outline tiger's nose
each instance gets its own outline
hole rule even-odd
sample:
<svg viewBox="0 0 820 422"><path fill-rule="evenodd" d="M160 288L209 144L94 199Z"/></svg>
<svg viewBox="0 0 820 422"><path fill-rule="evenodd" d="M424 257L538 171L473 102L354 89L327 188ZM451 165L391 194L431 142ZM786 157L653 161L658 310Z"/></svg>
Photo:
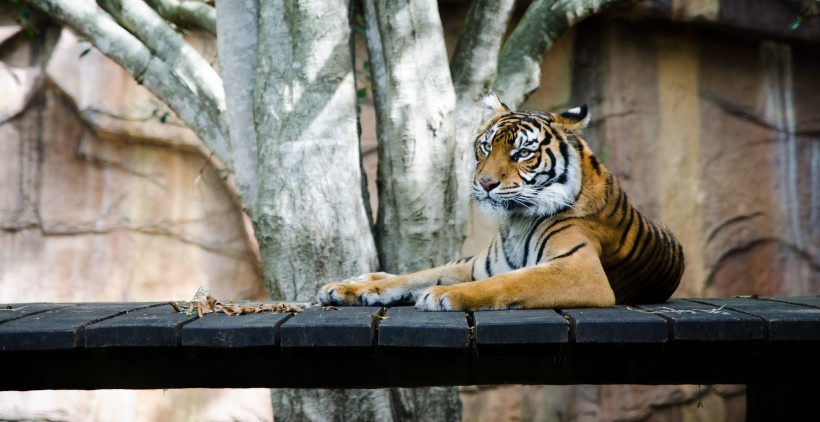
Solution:
<svg viewBox="0 0 820 422"><path fill-rule="evenodd" d="M500 181L491 178L481 177L479 179L479 183L485 190L485 191L489 192L496 187L500 185Z"/></svg>

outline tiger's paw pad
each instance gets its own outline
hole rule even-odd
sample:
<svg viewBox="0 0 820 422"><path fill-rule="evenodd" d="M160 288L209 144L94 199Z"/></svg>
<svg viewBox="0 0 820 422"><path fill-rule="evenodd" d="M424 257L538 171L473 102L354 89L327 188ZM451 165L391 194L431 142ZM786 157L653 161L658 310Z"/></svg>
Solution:
<svg viewBox="0 0 820 422"><path fill-rule="evenodd" d="M452 303L450 297L453 293L447 292L447 287L441 286L434 286L423 291L416 302L415 307L420 310L427 311L449 311L456 310Z"/></svg>

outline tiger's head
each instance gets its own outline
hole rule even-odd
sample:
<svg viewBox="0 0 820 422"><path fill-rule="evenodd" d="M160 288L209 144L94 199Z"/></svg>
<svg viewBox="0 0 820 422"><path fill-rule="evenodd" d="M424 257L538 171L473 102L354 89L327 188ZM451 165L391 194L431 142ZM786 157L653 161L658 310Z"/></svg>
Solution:
<svg viewBox="0 0 820 422"><path fill-rule="evenodd" d="M554 215L572 206L579 194L582 182L581 165L576 134L588 124L590 117L587 106L583 105L560 114L536 112L513 112L491 91L483 98L485 123L475 142L476 165L472 187L472 195L485 213L492 215L515 213L537 216Z"/></svg>

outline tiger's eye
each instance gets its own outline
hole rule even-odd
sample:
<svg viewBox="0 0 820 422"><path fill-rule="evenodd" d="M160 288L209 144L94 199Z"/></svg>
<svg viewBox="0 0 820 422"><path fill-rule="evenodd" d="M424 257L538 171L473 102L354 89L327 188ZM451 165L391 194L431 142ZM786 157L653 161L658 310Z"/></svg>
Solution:
<svg viewBox="0 0 820 422"><path fill-rule="evenodd" d="M531 155L532 155L532 151L526 150L519 150L516 154L516 158L519 159L523 159Z"/></svg>

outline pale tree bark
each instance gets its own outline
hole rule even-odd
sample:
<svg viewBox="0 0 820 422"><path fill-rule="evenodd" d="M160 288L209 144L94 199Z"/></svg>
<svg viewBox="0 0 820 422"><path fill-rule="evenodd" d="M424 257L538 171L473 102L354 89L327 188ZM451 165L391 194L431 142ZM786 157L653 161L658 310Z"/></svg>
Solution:
<svg viewBox="0 0 820 422"><path fill-rule="evenodd" d="M368 50L374 75L373 86L378 126L379 150L378 184L379 188L379 208L376 233L382 270L403 273L439 265L456 257L462 237L455 222L453 186L453 117L455 97L449 71L441 24L435 0L412 0L381 2L366 0L365 5L365 19L368 35Z"/></svg>
<svg viewBox="0 0 820 422"><path fill-rule="evenodd" d="M169 25L159 14L142 1L116 0L97 0L98 4L107 12L124 28L136 37L158 57L173 68L176 76L206 105L206 109L212 121L224 121L226 106L222 79L213 67Z"/></svg>
<svg viewBox="0 0 820 422"><path fill-rule="evenodd" d="M539 87L541 75L541 65L545 54L561 34L577 22L608 7L628 2L631 0L534 0L502 48L499 56L497 75L493 88L505 103L514 109L521 105L531 93Z"/></svg>
<svg viewBox="0 0 820 422"><path fill-rule="evenodd" d="M200 28L206 31L213 36L217 36L217 9L199 0L146 0L149 5L153 8L166 20L186 29ZM232 3L236 7L240 7L244 5L236 3Z"/></svg>
<svg viewBox="0 0 820 422"><path fill-rule="evenodd" d="M93 3L85 1L29 0L30 4L60 21L91 43L103 53L122 66L126 71L158 97L167 103L182 120L197 133L206 145L225 164L231 166L229 150L227 122L221 118L214 119L215 114L214 103L206 97L220 95L214 91L205 96L198 95L208 87L193 85L181 75L185 75L184 64L181 59L169 64L158 55L163 53L174 54L166 50L174 48L169 44L157 43L159 53L146 47L140 40L101 13Z"/></svg>
<svg viewBox="0 0 820 422"><path fill-rule="evenodd" d="M258 40L258 22L259 0L246 0L241 2L227 1L216 2L218 32L217 47L227 106L227 116L230 127L230 148L238 191L244 207L249 214L253 214L257 198L259 181L257 175L257 138L254 122L253 104L256 75Z"/></svg>
<svg viewBox="0 0 820 422"><path fill-rule="evenodd" d="M254 217L268 286L273 298L311 302L319 285L327 282L373 270L377 267L375 248L365 212L360 188L359 151L355 107L356 96L349 42L350 33L347 4L344 0L307 0L303 1L260 1L259 33L254 111L259 155L259 193Z"/></svg>
<svg viewBox="0 0 820 422"><path fill-rule="evenodd" d="M476 0L470 7L457 43L450 66L451 75L456 95L456 104L454 142L454 158L455 186L454 193L456 197L455 218L457 226L462 234L470 216L470 209L467 205L472 180L472 170L475 164L473 141L482 122L483 105L481 99L489 90L496 76L496 63L503 38L516 0Z"/></svg>

